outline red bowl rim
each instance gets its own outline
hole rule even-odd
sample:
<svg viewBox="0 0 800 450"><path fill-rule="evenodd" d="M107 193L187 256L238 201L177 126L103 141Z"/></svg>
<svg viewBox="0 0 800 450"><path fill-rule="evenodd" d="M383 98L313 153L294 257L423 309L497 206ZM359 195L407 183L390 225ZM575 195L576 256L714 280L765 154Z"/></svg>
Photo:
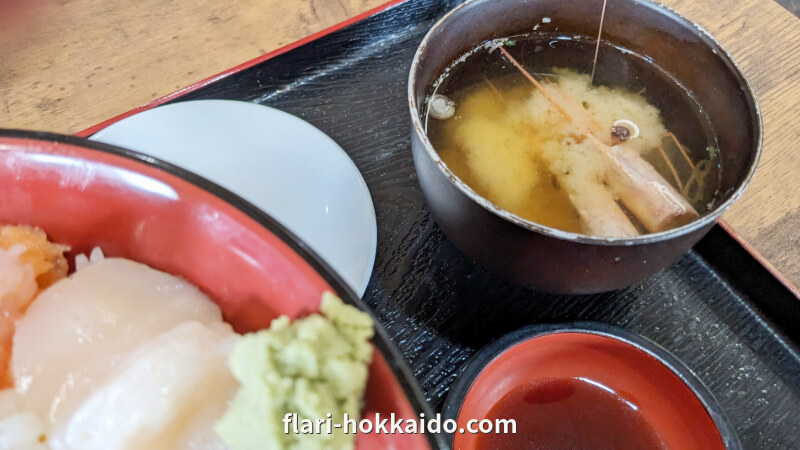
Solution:
<svg viewBox="0 0 800 450"><path fill-rule="evenodd" d="M339 297L346 303L354 306L367 313L372 319L375 325L375 333L372 342L382 355L391 369L413 409L418 413L424 413L426 417L433 417L434 413L427 401L417 381L398 348L392 342L389 335L376 316L368 306L320 256L306 243L272 217L241 197L213 182L195 173L157 158L132 150L79 137L46 132L8 129L0 128L0 138L8 138L52 142L85 148L127 158L170 174L196 186L236 208L265 228L281 240L295 252L330 285ZM425 435L432 448L448 448L443 435L427 433Z"/></svg>
<svg viewBox="0 0 800 450"><path fill-rule="evenodd" d="M516 345L535 338L560 333L578 333L595 335L613 339L633 347L651 356L680 379L695 395L710 416L719 433L726 448L732 450L742 450L741 445L721 406L706 385L680 360L658 344L644 337L615 326L598 322L574 322L562 324L541 324L526 326L501 337L477 352L468 362L457 376L445 401L442 413L442 420L450 419L457 420L463 401L477 379L481 376L483 369L508 350ZM454 435L447 435L448 442L452 446Z"/></svg>

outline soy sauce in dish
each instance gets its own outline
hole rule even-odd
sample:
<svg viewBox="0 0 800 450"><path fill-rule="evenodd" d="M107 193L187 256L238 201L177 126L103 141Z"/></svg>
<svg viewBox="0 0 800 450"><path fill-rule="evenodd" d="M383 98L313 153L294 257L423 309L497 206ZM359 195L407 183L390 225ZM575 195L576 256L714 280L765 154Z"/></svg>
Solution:
<svg viewBox="0 0 800 450"><path fill-rule="evenodd" d="M622 398L612 390L591 380L580 378L559 378L535 381L518 387L507 394L490 410L487 419L516 419L516 434L489 434L479 435L476 450L528 449L577 450L585 449L646 450L668 449L654 429L639 412L637 406Z"/></svg>

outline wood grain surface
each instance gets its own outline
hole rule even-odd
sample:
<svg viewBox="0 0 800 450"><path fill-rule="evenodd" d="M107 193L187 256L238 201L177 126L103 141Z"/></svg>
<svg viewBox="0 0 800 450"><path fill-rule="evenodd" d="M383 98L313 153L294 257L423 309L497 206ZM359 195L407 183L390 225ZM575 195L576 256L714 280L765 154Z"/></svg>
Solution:
<svg viewBox="0 0 800 450"><path fill-rule="evenodd" d="M800 153L797 148L800 137L800 19L773 1L747 0L667 0L663 2L706 28L718 39L741 65L759 99L764 123L764 146L762 158L756 175L744 196L724 217L740 235L748 241L796 286L800 286L800 176Z"/></svg>
<svg viewBox="0 0 800 450"><path fill-rule="evenodd" d="M22 22L11 39L0 30L0 57L0 127L73 133L142 104L328 27L386 2L381 0L238 0L227 2L199 0L25 0L35 4L24 9L18 7L15 22ZM0 0L1 5L12 0Z"/></svg>
<svg viewBox="0 0 800 450"><path fill-rule="evenodd" d="M207 0L31 0L23 7L0 9L0 128L20 128L72 133L356 15L382 4L386 0L237 0L230 2L214 2ZM764 152L759 170L744 198L724 218L797 287L800 283L800 154L795 150L800 134L800 20L773 0L664 0L665 3L712 32L740 63L759 97L765 124ZM788 8L798 8L798 0L780 0ZM0 0L0 8L15 2Z"/></svg>

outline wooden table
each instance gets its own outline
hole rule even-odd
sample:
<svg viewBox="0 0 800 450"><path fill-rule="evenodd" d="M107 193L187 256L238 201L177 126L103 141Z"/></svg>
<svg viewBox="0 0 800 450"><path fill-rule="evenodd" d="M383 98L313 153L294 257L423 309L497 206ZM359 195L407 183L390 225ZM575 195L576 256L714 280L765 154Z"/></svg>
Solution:
<svg viewBox="0 0 800 450"><path fill-rule="evenodd" d="M381 5L385 0L237 0L226 2L203 0L27 0L34 6L18 7L14 18L0 10L0 126L70 133L75 132L342 21ZM800 134L800 20L773 0L667 0L663 1L713 33L741 64L760 100L765 126L764 151L759 170L744 198L723 218L795 286L800 286L800 150L796 150ZM789 8L800 10L799 0L780 0ZM16 3L11 0L0 0L0 7Z"/></svg>

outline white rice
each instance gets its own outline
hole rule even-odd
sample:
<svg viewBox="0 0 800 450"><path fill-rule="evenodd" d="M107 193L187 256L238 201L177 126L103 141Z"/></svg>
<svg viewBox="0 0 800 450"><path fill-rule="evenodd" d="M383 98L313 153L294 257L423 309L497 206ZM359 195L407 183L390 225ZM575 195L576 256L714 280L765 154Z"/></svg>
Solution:
<svg viewBox="0 0 800 450"><path fill-rule="evenodd" d="M94 247L91 251L88 256L84 254L79 254L75 256L75 268L76 272L81 270L86 267L97 262L102 261L105 257L103 252L100 247Z"/></svg>

